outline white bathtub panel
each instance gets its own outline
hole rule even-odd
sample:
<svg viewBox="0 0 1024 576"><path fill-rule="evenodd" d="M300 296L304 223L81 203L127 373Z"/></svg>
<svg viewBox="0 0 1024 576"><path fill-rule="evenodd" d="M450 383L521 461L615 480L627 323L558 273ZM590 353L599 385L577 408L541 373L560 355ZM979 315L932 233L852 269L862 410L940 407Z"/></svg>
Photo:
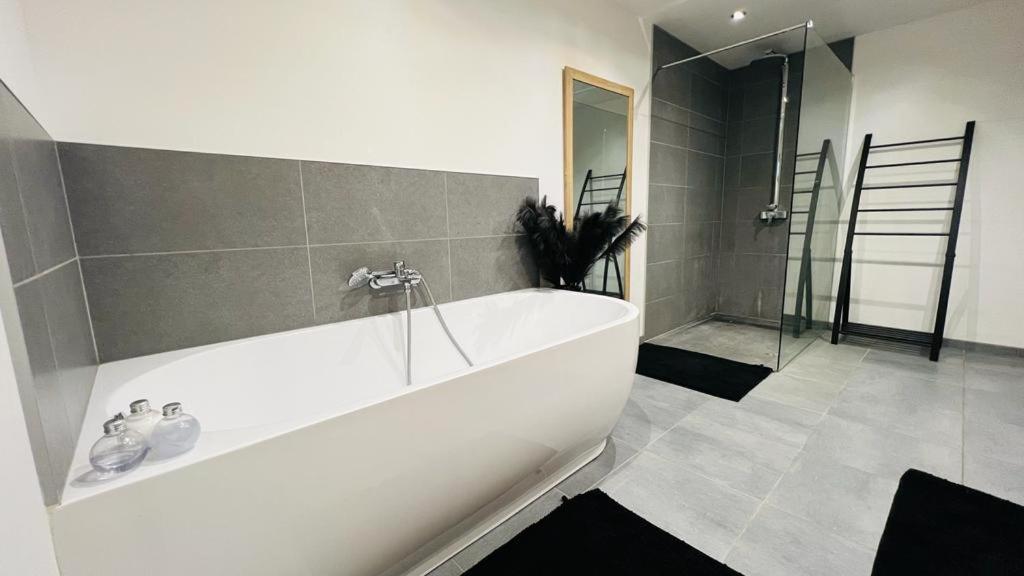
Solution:
<svg viewBox="0 0 1024 576"><path fill-rule="evenodd" d="M520 496L541 485L566 464L600 445L614 424L629 394L636 357L637 325L635 316L595 333L438 383L245 447L66 504L53 512L53 530L64 576L106 574L123 565L125 551L157 561L146 562L148 576L180 575L183 567L197 574L376 574L405 559L406 564L424 559L445 542L436 540L469 517ZM510 323L479 329L476 352L483 355L487 342L498 342ZM512 325L518 333L529 330L529 316ZM178 557L181 564L161 560ZM494 523L487 517L478 526ZM488 330L498 335L488 341Z"/></svg>

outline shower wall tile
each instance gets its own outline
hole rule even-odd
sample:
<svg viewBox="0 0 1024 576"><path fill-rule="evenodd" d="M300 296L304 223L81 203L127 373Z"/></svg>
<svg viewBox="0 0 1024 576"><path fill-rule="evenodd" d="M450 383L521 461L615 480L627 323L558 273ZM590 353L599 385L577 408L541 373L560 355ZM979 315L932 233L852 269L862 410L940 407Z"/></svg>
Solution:
<svg viewBox="0 0 1024 576"><path fill-rule="evenodd" d="M742 156L740 166L740 186L744 187L763 186L771 183L772 167L774 161L773 154L769 152L765 153L746 155Z"/></svg>
<svg viewBox="0 0 1024 576"><path fill-rule="evenodd" d="M14 99L10 92L0 86L0 223L9 266L13 281L18 282L33 275L35 270L24 212L14 168L13 158L10 145L11 137L10 123Z"/></svg>
<svg viewBox="0 0 1024 576"><path fill-rule="evenodd" d="M528 178L458 173L447 173L447 202L449 234L453 238L510 234L520 232L514 224L515 214L525 197L538 198L538 179Z"/></svg>
<svg viewBox="0 0 1024 576"><path fill-rule="evenodd" d="M655 184L686 185L687 180L687 164L688 150L653 142L652 141L650 153L650 183Z"/></svg>
<svg viewBox="0 0 1024 576"><path fill-rule="evenodd" d="M697 74L691 81L691 109L700 114L719 121L725 120L727 107L727 94L723 86Z"/></svg>
<svg viewBox="0 0 1024 576"><path fill-rule="evenodd" d="M537 271L530 260L528 246L525 236L502 236L498 237L450 239L451 261L451 288L453 300L457 300L537 286L539 282Z"/></svg>
<svg viewBox="0 0 1024 576"><path fill-rule="evenodd" d="M689 129L686 125L654 117L651 122L651 135L652 141L670 145L682 148L687 148L689 140Z"/></svg>
<svg viewBox="0 0 1024 576"><path fill-rule="evenodd" d="M704 59L659 72L653 88L649 215L645 337L651 337L713 314L717 300L716 264L714 255L719 251L721 209L729 126L727 122L729 95L727 87L728 71L711 60ZM659 28L654 29L654 57L656 65L698 54L695 50ZM686 273L699 262L706 263L688 278ZM667 73L679 69L680 77L670 78ZM677 147L664 146L658 142L668 142Z"/></svg>
<svg viewBox="0 0 1024 576"><path fill-rule="evenodd" d="M681 186L656 185L652 184L649 188L649 205L647 222L651 224L683 223L686 218L686 208L689 202L689 196L693 191Z"/></svg>
<svg viewBox="0 0 1024 576"><path fill-rule="evenodd" d="M688 189L686 197L685 218L686 223L707 222L719 222L722 218L722 192L721 187L698 187Z"/></svg>
<svg viewBox="0 0 1024 576"><path fill-rule="evenodd" d="M181 253L117 257L96 257L82 259L82 269L101 361L109 361L308 326L313 323L309 263L306 247Z"/></svg>
<svg viewBox="0 0 1024 576"><path fill-rule="evenodd" d="M687 153L687 172L686 185L690 187L700 187L721 190L723 178L722 174L724 166L722 157L691 150Z"/></svg>
<svg viewBox="0 0 1024 576"><path fill-rule="evenodd" d="M302 165L302 179L310 244L320 244L399 240L434 239L447 237L448 226L445 204L445 176L443 172L422 170L304 161Z"/></svg>
<svg viewBox="0 0 1024 576"><path fill-rule="evenodd" d="M399 290L385 295L372 294L366 287L350 288L347 283L352 271L364 265L373 270L390 270L395 260L403 260L423 274L429 283L431 292L438 303L451 301L450 269L448 240L443 240L387 242L322 246L311 247L310 255L314 296L316 307L315 319L317 323L327 323L404 310L405 306L404 291ZM425 304L419 291L413 291L413 304L418 307Z"/></svg>
<svg viewBox="0 0 1024 576"><path fill-rule="evenodd" d="M35 399L43 437L30 437L35 459L45 457L47 461L44 466L37 465L37 471L41 468L50 473L40 476L40 482L46 499L53 504L59 496L71 461L77 432L71 430L61 393L60 382L49 334L42 289L38 282L30 282L15 289L18 314L31 370L31 382L25 383L19 382L19 386L31 386L31 396Z"/></svg>
<svg viewBox="0 0 1024 576"><path fill-rule="evenodd" d="M298 245L306 244L298 161L84 144L61 143L59 147L79 252L82 256Z"/></svg>
<svg viewBox="0 0 1024 576"><path fill-rule="evenodd" d="M13 283L3 288L10 296L0 304L11 323L7 328L11 343L12 360L17 368L17 384L44 501L49 505L58 503L66 478L95 375L96 360L74 240L55 142L9 89L0 82L0 226Z"/></svg>
<svg viewBox="0 0 1024 576"><path fill-rule="evenodd" d="M651 224L647 231L648 252L647 259L649 264L673 260L678 260L683 258L684 243L686 228L683 224L669 224L655 225Z"/></svg>
<svg viewBox="0 0 1024 576"><path fill-rule="evenodd" d="M646 300L650 301L668 297L680 293L683 287L683 260L671 260L653 264L647 265L646 290Z"/></svg>
<svg viewBox="0 0 1024 576"><path fill-rule="evenodd" d="M36 273L41 272L75 257L75 246L68 215L68 210L54 142L30 114L22 108L9 115L8 126L12 165L16 176Z"/></svg>
<svg viewBox="0 0 1024 576"><path fill-rule="evenodd" d="M54 357L69 425L77 440L77 433L81 428L97 368L97 358L92 338L89 314L86 308L86 299L78 260L74 260L43 276L31 284L40 284Z"/></svg>
<svg viewBox="0 0 1024 576"><path fill-rule="evenodd" d="M643 339L648 340L681 326L682 308L682 297L679 293L659 300L649 300L645 302L644 331Z"/></svg>
<svg viewBox="0 0 1024 576"><path fill-rule="evenodd" d="M767 117L740 123L741 140L740 149L742 154L772 153L776 144L776 133L778 122L777 117Z"/></svg>
<svg viewBox="0 0 1024 576"><path fill-rule="evenodd" d="M688 126L691 126L691 115L688 109L679 106L660 99L655 98L652 102L652 117Z"/></svg>
<svg viewBox="0 0 1024 576"><path fill-rule="evenodd" d="M744 88L742 120L750 120L765 117L777 117L779 104L780 93L779 80L774 78L767 81L749 85Z"/></svg>

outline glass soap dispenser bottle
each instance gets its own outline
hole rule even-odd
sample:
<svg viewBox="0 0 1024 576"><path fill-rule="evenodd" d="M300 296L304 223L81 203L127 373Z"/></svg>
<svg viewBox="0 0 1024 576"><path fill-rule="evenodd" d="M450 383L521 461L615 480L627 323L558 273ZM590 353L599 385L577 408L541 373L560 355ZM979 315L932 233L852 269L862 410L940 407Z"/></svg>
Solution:
<svg viewBox="0 0 1024 576"><path fill-rule="evenodd" d="M162 417L160 412L150 407L150 402L146 399L140 399L130 403L129 407L130 411L126 419L126 423L129 429L133 430L141 434L151 446L151 440L152 432L156 424L160 421Z"/></svg>
<svg viewBox="0 0 1024 576"><path fill-rule="evenodd" d="M163 406L163 417L154 427L151 438L155 459L167 459L186 452L193 448L201 432L199 421L194 417L183 412L181 404L176 401Z"/></svg>
<svg viewBox="0 0 1024 576"><path fill-rule="evenodd" d="M133 470L144 460L149 450L149 446L141 434L128 428L127 424L124 418L119 415L105 422L103 426L104 435L92 447L89 454L90 463L96 471L105 476L120 474Z"/></svg>

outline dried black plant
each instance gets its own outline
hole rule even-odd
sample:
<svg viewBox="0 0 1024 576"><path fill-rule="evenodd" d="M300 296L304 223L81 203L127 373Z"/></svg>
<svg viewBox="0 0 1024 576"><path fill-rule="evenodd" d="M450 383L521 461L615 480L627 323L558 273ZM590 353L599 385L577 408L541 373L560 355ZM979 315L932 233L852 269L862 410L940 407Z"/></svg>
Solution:
<svg viewBox="0 0 1024 576"><path fill-rule="evenodd" d="M611 203L602 211L589 212L580 216L570 232L567 228L563 216L543 198L539 201L529 196L523 202L516 215L516 220L528 237L532 255L542 277L553 286L576 291L582 290L583 281L596 263L607 256L619 256L647 229L640 217L630 221L617 206Z"/></svg>

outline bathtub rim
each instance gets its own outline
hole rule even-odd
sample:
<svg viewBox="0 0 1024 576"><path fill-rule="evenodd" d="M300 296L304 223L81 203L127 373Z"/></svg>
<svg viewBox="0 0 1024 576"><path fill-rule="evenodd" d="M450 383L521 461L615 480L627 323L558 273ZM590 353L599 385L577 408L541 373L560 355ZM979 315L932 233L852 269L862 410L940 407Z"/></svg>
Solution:
<svg viewBox="0 0 1024 576"><path fill-rule="evenodd" d="M197 448L170 461L144 463L142 468L103 482L84 486L77 482L89 468L88 449L98 436L93 430L99 422L94 413L96 409L94 404L105 403L112 391L129 381L178 362L260 340L269 340L331 328L339 324L373 322L385 318L404 315L405 311L394 312L322 324L164 352L101 364L90 397L82 427L74 449L72 463L58 503L54 507L66 506L138 482L238 450L244 449L281 435L287 434L409 394L416 393L441 383L510 362L638 320L639 308L631 302L595 294L534 287L458 300L439 305L443 312L446 305L463 303L521 293L567 293L579 298L600 299L610 305L620 306L625 311L621 316L560 338L488 362L465 367L455 372L412 386L405 386L339 409L249 427L205 432L205 436L224 442L223 446ZM114 365L115 371L133 364L150 365L142 371L110 374L104 367Z"/></svg>

